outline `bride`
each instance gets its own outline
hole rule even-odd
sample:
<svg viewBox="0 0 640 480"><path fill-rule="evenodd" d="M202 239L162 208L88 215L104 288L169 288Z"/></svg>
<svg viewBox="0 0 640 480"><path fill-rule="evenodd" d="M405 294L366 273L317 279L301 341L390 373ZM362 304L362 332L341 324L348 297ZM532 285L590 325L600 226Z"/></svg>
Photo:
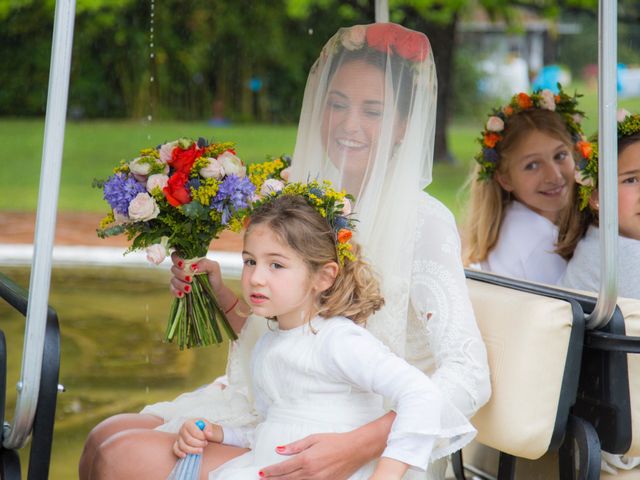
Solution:
<svg viewBox="0 0 640 480"><path fill-rule="evenodd" d="M357 239L380 275L386 306L369 320L366 327L395 352L428 374L457 408L470 418L490 397L489 371L484 347L469 300L460 255L460 242L453 215L438 201L422 191L431 181L437 85L433 55L427 38L422 34L394 24L379 23L340 29L324 47L308 75L290 176L294 182L315 178L331 180L335 188L344 189L357 199L353 207L360 219ZM80 478L165 478L177 460L171 450L178 428L185 419L202 417L214 422L241 425L253 421L247 369L250 350L266 326L263 319L245 321L250 309L222 282L219 265L204 259L197 264L198 271L208 273L212 285L241 338L230 348L226 378L169 402L148 406L139 414L122 414L106 419L91 431L80 462ZM349 433L315 435L283 447L283 462L263 468L264 478L293 479L343 479L382 453L395 414L391 412L377 420ZM201 478L207 478L207 472L243 452L232 447L210 443L204 452ZM192 272L183 271L183 261L174 255L172 289L175 295L188 294ZM443 479L447 462L433 464L428 472L431 479Z"/></svg>

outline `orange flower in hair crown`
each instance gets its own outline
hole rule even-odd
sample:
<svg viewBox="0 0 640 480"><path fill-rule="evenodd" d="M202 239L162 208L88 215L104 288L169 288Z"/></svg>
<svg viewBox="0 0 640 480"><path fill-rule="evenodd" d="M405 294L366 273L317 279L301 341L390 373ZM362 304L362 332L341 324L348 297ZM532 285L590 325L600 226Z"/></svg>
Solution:
<svg viewBox="0 0 640 480"><path fill-rule="evenodd" d="M346 49L352 51L357 50L366 46L383 53L394 53L410 62L423 62L429 54L429 42L427 37L422 33L414 31L393 23L376 23L369 25L359 25L342 30L341 39L342 46Z"/></svg>
<svg viewBox="0 0 640 480"><path fill-rule="evenodd" d="M533 109L540 109L554 111L562 117L570 134L576 150L580 158L588 158L591 153L592 146L585 138L580 124L585 113L577 109L577 100L581 95L575 94L571 97L562 90L562 86L558 83L558 93L554 95L552 91L548 89L538 90L529 95L523 92L513 95L509 103L505 106L493 109L478 140L482 149L475 155L474 159L480 166L478 179L487 181L493 178L499 159L497 148L507 129L511 118L521 112Z"/></svg>

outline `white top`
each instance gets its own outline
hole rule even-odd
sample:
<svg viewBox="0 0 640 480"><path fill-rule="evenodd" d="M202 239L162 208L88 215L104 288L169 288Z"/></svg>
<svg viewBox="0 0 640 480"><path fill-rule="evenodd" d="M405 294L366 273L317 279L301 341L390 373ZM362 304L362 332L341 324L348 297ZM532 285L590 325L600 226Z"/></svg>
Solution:
<svg viewBox="0 0 640 480"><path fill-rule="evenodd" d="M295 437L300 435L301 425L310 424L309 433L315 433L317 423L325 423L328 431L350 430L367 423L384 414L383 397L389 401L397 412L383 456L396 459L425 471L430 458L440 458L460 448L474 437L475 430L460 411L445 399L437 387L427 376L394 354L368 331L342 316L326 320L318 316L312 323L312 328L306 325L290 330L275 330L266 332L255 345L251 363L255 407L262 422L255 428L224 428L225 443L253 449L258 456L265 446L259 443L268 441L267 451L273 451L276 445L286 444L290 440L287 436L288 424L296 431Z"/></svg>
<svg viewBox="0 0 640 480"><path fill-rule="evenodd" d="M580 240L568 265L564 276L561 281L562 286L569 288L594 292L598 292L600 287L600 254L599 227L590 226L584 238ZM640 299L640 241L622 236L618 236L618 265L617 269L618 279L618 295L623 297Z"/></svg>
<svg viewBox="0 0 640 480"><path fill-rule="evenodd" d="M486 260L481 263L481 269L502 275L542 283L557 285L565 271L567 263L560 255L554 252L558 235L558 227L549 220L518 201L513 201L507 208L500 230L498 241L489 254Z"/></svg>

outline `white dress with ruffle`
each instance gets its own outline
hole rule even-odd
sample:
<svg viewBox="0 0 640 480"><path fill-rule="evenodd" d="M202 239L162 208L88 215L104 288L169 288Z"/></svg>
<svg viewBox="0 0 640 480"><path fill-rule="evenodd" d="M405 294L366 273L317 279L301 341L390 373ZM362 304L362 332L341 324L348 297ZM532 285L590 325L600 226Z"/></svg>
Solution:
<svg viewBox="0 0 640 480"><path fill-rule="evenodd" d="M255 347L251 364L256 412L261 421L256 427L224 427L224 443L252 449L210 473L209 480L233 479L256 479L261 468L283 461L284 457L276 453L276 446L286 444L316 433L351 431L384 415L383 398L392 404L397 413L383 455L409 464L412 469L426 471L429 461L449 454L470 441L476 431L463 415L451 404L427 376L397 356L366 330L343 317L327 319L316 317L311 324L288 330L272 330L262 336ZM375 467L374 461L358 470L350 479L368 479Z"/></svg>

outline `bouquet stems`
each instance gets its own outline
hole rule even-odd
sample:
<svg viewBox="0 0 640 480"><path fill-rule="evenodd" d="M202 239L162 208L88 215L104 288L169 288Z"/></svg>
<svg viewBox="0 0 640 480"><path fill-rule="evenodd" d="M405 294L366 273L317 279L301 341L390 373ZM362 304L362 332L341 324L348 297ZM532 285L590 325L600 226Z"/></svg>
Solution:
<svg viewBox="0 0 640 480"><path fill-rule="evenodd" d="M192 283L192 292L174 300L171 307L165 337L166 342L176 341L180 349L219 344L223 341L221 329L223 330L229 339L234 340L238 338L233 330L224 312L218 302L210 285L206 274L196 274Z"/></svg>

